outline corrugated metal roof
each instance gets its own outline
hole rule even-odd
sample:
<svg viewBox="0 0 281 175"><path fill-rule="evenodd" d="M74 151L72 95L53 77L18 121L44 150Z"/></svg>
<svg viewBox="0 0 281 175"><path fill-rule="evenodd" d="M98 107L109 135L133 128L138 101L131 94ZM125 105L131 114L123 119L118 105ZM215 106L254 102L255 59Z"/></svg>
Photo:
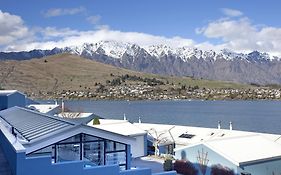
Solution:
<svg viewBox="0 0 281 175"><path fill-rule="evenodd" d="M33 140L50 134L56 131L62 130L71 127L75 125L76 124L58 118L47 115L34 111L23 108L17 107L13 107L2 111L0 111L0 117L12 127L14 127L17 132L27 141L29 142Z"/></svg>

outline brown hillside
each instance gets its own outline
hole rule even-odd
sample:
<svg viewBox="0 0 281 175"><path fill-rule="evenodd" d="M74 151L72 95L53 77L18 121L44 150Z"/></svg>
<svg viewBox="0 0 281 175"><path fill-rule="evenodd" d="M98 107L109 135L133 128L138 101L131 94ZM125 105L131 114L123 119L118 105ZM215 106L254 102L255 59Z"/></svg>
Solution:
<svg viewBox="0 0 281 175"><path fill-rule="evenodd" d="M40 59L36 59L21 61L1 61L0 66L0 86L5 89L17 89L28 93L35 92L33 93L44 92L51 92L65 90L90 90L95 88L96 83L100 83L105 84L106 80L111 80L115 77L126 74L144 77L153 77L165 81L173 82L175 84L182 84L194 86L197 85L200 87L221 88L231 87L238 88L247 88L251 86L225 82L202 80L196 80L186 77L164 77L156 75L141 73L115 67L90 60L73 55L65 54L61 54Z"/></svg>

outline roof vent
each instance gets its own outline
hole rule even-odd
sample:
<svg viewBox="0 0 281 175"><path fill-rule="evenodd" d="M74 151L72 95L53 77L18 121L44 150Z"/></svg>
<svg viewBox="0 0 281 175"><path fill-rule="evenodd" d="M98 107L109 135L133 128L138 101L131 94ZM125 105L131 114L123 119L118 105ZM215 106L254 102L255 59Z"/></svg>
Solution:
<svg viewBox="0 0 281 175"><path fill-rule="evenodd" d="M221 129L221 121L218 121L218 129Z"/></svg>
<svg viewBox="0 0 281 175"><path fill-rule="evenodd" d="M229 130L232 130L233 128L232 122L229 122Z"/></svg>

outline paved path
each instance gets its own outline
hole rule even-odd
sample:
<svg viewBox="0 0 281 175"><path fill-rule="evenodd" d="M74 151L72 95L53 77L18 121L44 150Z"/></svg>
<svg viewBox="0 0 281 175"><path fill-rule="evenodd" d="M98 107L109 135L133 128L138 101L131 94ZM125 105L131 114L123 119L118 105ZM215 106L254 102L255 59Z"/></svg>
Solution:
<svg viewBox="0 0 281 175"><path fill-rule="evenodd" d="M1 146L0 147L0 175L12 175L10 168L3 152Z"/></svg>

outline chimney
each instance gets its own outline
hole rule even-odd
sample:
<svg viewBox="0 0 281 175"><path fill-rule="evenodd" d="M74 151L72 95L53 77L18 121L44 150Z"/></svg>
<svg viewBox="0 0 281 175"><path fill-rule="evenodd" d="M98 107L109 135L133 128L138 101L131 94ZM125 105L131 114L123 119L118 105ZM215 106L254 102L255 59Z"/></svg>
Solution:
<svg viewBox="0 0 281 175"><path fill-rule="evenodd" d="M141 119L140 116L138 122L141 123Z"/></svg>
<svg viewBox="0 0 281 175"><path fill-rule="evenodd" d="M232 130L233 129L232 122L229 122L229 130Z"/></svg>
<svg viewBox="0 0 281 175"><path fill-rule="evenodd" d="M127 121L126 116L124 112L123 120L126 121L126 119Z"/></svg>
<svg viewBox="0 0 281 175"><path fill-rule="evenodd" d="M218 121L218 129L221 129L221 121Z"/></svg>

